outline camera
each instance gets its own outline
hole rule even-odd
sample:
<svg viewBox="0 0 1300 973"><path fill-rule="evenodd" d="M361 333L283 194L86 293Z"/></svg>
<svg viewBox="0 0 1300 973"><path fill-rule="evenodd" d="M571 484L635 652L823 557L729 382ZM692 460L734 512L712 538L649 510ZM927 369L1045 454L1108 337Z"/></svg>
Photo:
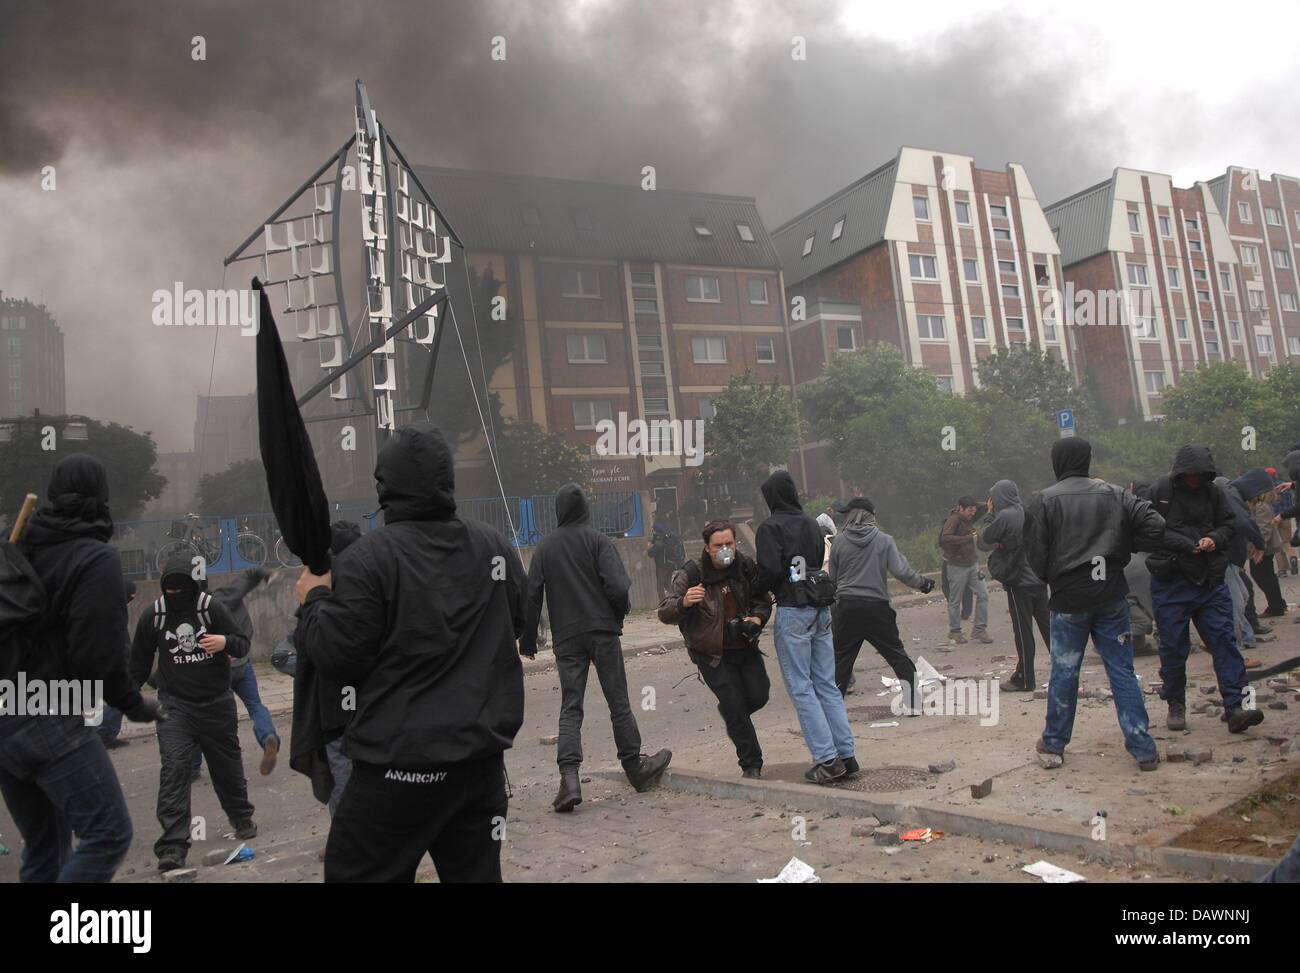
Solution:
<svg viewBox="0 0 1300 973"><path fill-rule="evenodd" d="M727 621L728 633L734 640L741 640L756 641L762 630L762 625L747 620L741 615Z"/></svg>

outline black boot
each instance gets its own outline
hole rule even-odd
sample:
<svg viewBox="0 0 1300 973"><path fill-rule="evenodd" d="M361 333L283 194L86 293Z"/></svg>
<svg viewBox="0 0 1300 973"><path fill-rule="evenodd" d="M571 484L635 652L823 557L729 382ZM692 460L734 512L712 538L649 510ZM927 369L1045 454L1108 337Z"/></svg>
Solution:
<svg viewBox="0 0 1300 973"><path fill-rule="evenodd" d="M644 792L656 786L672 758L671 751L664 749L650 757L641 755L623 763L629 781L638 792Z"/></svg>
<svg viewBox="0 0 1300 973"><path fill-rule="evenodd" d="M561 774L561 781L559 790L553 802L553 810L558 813L569 813L582 802L579 776L577 770L563 770Z"/></svg>

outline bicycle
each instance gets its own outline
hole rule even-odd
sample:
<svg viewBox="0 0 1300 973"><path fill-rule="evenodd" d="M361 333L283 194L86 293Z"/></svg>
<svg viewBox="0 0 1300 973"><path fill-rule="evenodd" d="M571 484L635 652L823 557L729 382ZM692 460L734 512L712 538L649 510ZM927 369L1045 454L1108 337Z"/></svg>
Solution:
<svg viewBox="0 0 1300 973"><path fill-rule="evenodd" d="M220 538L209 539L199 522L201 518L197 514L189 513L184 521L174 521L166 533L174 540L158 549L155 559L155 566L160 575L169 559L177 555L203 558L205 568L219 560L221 553ZM237 529L235 547L240 558L254 567L262 566L267 560L267 546L264 540L244 525Z"/></svg>
<svg viewBox="0 0 1300 973"><path fill-rule="evenodd" d="M274 556L283 567L289 568L302 566L302 560L290 551L285 543L282 533L277 532L277 538L274 547Z"/></svg>

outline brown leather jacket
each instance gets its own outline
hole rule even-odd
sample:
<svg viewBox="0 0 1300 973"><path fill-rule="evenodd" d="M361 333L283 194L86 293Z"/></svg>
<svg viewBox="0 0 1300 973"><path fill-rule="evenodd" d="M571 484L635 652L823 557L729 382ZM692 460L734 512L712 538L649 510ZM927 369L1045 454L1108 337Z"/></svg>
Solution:
<svg viewBox="0 0 1300 973"><path fill-rule="evenodd" d="M658 608L658 616L662 622L680 626L690 657L697 664L715 667L721 663L725 644L727 617L724 605L724 587L730 581L740 617L756 617L765 625L771 615L771 600L759 585L758 568L754 560L739 552L734 562L726 569L716 568L707 552L703 552L694 563L705 591L704 600L688 608L683 606L683 598L691 584L685 568L675 571L670 581L668 592ZM756 649L756 642L749 644Z"/></svg>

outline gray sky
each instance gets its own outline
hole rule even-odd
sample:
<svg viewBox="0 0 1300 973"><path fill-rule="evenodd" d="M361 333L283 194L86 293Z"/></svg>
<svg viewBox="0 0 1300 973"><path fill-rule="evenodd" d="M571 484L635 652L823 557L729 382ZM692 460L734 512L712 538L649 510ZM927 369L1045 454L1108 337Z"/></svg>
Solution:
<svg viewBox="0 0 1300 973"><path fill-rule="evenodd" d="M1021 162L1045 203L1105 178L1117 164L1169 172L1179 186L1214 177L1230 163L1300 174L1300 69L1286 40L1300 27L1300 4L1257 2L1228 13L1221 4L1182 3L1173 17L1164 5L1100 0L1084 6L929 0L920 7L867 1L515 0L268 3L261 0L191 0L182 4L5 0L0 43L0 291L46 302L66 332L69 409L154 431L162 449L191 448L195 393L206 391L217 329L214 393L252 389L252 341L225 329L155 328L149 320L156 288L221 286L221 259L352 132L353 79L365 78L374 106L412 162L636 183L643 164L656 165L661 187L752 195L772 227L890 158L902 143L972 155L985 167ZM57 190L41 191L41 168L56 166ZM807 60L791 60L793 36L806 37ZM506 37L506 60L489 57L496 34ZM206 39L206 61L190 58L195 34Z"/></svg>

